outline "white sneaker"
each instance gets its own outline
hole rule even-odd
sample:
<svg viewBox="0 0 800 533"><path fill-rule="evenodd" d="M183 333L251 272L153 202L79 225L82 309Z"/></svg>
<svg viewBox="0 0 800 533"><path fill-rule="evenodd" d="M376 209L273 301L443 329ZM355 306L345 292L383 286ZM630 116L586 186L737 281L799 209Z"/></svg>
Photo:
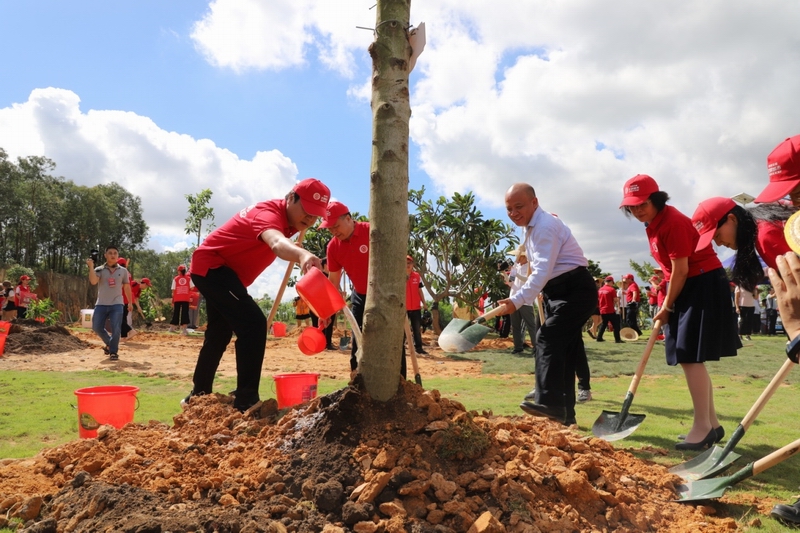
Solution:
<svg viewBox="0 0 800 533"><path fill-rule="evenodd" d="M578 393L577 397L577 401L582 403L585 402L592 400L592 395L590 390L579 390Z"/></svg>

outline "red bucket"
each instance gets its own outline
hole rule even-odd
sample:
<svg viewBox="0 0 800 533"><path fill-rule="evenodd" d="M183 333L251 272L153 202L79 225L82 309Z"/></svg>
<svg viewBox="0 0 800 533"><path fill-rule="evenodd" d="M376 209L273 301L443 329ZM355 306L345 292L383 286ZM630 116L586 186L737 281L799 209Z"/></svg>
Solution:
<svg viewBox="0 0 800 533"><path fill-rule="evenodd" d="M97 429L100 425L109 424L118 429L133 421L139 388L134 386L122 386L112 385L83 388L74 391L78 401L78 407L79 437L84 438L93 438L97 436Z"/></svg>
<svg viewBox="0 0 800 533"><path fill-rule="evenodd" d="M313 312L321 319L326 319L333 315L345 306L345 302L337 288L330 281L321 270L312 267L295 285L296 292L306 301Z"/></svg>
<svg viewBox="0 0 800 533"><path fill-rule="evenodd" d="M316 373L287 373L273 376L275 384L276 395L279 409L290 407L305 402L309 401L316 397L318 379L320 374Z"/></svg>
<svg viewBox="0 0 800 533"><path fill-rule="evenodd" d="M4 352L4 347L6 342L7 336L6 334L0 334L0 357L2 357Z"/></svg>
<svg viewBox="0 0 800 533"><path fill-rule="evenodd" d="M307 327L301 332L297 342L300 351L306 355L314 355L324 350L326 346L326 338L324 333L321 329L312 327Z"/></svg>
<svg viewBox="0 0 800 533"><path fill-rule="evenodd" d="M9 333L11 326L11 322L7 321L0 321L0 335L5 335Z"/></svg>
<svg viewBox="0 0 800 533"><path fill-rule="evenodd" d="M272 325L273 333L275 337L286 337L286 324L281 322L275 321Z"/></svg>

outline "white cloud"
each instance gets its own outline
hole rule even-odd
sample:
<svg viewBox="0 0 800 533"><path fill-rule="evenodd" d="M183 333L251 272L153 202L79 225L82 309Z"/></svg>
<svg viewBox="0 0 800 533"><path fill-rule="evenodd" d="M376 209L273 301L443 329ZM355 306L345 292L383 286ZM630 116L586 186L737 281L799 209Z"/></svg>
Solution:
<svg viewBox="0 0 800 533"><path fill-rule="evenodd" d="M212 64L239 72L250 69L268 69L275 70L304 65L308 54L314 49L319 60L329 68L347 76L354 73L353 51L360 47L365 51L372 38L369 32L357 29L356 26L374 27L375 14L368 9L374 2L367 0L332 2L317 2L310 0L272 0L266 3L252 0L213 0L203 18L195 23L191 37L199 50Z"/></svg>
<svg viewBox="0 0 800 533"><path fill-rule="evenodd" d="M150 119L130 112L107 110L81 111L79 96L68 90L48 88L33 90L27 102L0 109L0 144L12 158L41 154L57 162L55 173L81 185L116 182L141 199L144 218L150 227L152 246L159 251L184 249L190 241L184 232L187 201L184 196L208 188L214 192L210 204L214 209L217 227L244 206L267 199L283 197L296 181L298 171L295 164L277 150L257 152L252 160L246 160L206 139L195 139L187 135L163 130Z"/></svg>

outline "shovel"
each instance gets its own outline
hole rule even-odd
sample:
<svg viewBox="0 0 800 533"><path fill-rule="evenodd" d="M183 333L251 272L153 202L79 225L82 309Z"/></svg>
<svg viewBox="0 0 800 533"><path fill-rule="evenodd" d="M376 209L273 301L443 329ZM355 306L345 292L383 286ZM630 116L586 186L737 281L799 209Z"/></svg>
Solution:
<svg viewBox="0 0 800 533"><path fill-rule="evenodd" d="M718 473L723 471L741 455L732 451L758 416L763 408L795 365L791 360L787 359L746 415L729 440L724 448L715 446L692 459L669 469L671 473L678 475L687 481L693 481L711 477Z"/></svg>
<svg viewBox="0 0 800 533"><path fill-rule="evenodd" d="M406 339L409 349L409 353L411 360L415 383L420 386L422 386L422 382L414 342L408 318L405 321L405 331Z"/></svg>
<svg viewBox="0 0 800 533"><path fill-rule="evenodd" d="M652 350L657 339L661 328L661 321L656 321L644 352L635 372L634 376L627 392L622 408L619 413L603 410L593 425L592 432L595 436L611 442L625 438L634 432L647 416L643 414L629 414L630 407Z"/></svg>
<svg viewBox="0 0 800 533"><path fill-rule="evenodd" d="M722 496L729 487L749 477L759 474L792 456L800 450L800 438L778 450L754 462L750 463L734 474L730 476L711 479L692 481L684 485L679 485L677 489L679 494L678 502L686 502L718 498Z"/></svg>
<svg viewBox="0 0 800 533"><path fill-rule="evenodd" d="M503 305L470 321L462 319L452 319L447 325L438 338L438 344L443 351L451 353L460 353L468 351L475 347L492 329L483 325L488 319L507 312L507 307Z"/></svg>

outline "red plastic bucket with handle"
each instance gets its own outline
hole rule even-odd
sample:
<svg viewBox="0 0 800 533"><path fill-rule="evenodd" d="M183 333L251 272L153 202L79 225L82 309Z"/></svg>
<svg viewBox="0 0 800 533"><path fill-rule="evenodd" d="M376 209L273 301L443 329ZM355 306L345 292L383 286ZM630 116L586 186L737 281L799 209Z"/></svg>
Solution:
<svg viewBox="0 0 800 533"><path fill-rule="evenodd" d="M312 327L306 327L301 333L297 341L300 351L306 355L314 355L321 352L325 349L327 343L325 335L321 329Z"/></svg>
<svg viewBox="0 0 800 533"><path fill-rule="evenodd" d="M7 321L0 321L0 335L6 335L10 332L11 322Z"/></svg>
<svg viewBox="0 0 800 533"><path fill-rule="evenodd" d="M273 376L275 387L277 400L279 409L290 407L305 402L309 401L316 397L318 380L320 374L316 373L287 373L285 374L278 374Z"/></svg>
<svg viewBox="0 0 800 533"><path fill-rule="evenodd" d="M74 391L78 402L78 415L79 437L84 438L93 438L97 436L97 429L100 425L109 424L118 429L133 421L137 400L136 395L140 388L133 386L111 385L84 388Z"/></svg>
<svg viewBox="0 0 800 533"><path fill-rule="evenodd" d="M0 357L2 357L4 352L4 348L7 336L7 335L3 333L4 334L0 334Z"/></svg>
<svg viewBox="0 0 800 533"><path fill-rule="evenodd" d="M305 300L313 312L321 319L326 319L333 315L345 306L345 302L337 288L330 281L321 270L312 267L295 285L296 292Z"/></svg>

